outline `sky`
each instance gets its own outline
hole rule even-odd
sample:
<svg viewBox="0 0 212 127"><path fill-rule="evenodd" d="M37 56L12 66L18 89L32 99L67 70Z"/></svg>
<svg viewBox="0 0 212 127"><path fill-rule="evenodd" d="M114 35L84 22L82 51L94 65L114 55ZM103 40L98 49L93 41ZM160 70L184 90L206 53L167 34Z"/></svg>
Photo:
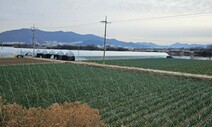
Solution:
<svg viewBox="0 0 212 127"><path fill-rule="evenodd" d="M131 42L153 42L162 45L172 44L176 42L180 42L198 44L212 44L212 0L0 0L0 32L16 29L25 28L31 28L34 24L37 29L48 31L70 31L82 34L93 34L104 37L104 24L99 22L105 20L105 16L108 16L108 22L112 23L107 25L107 38L114 38L122 41ZM177 16L171 18L168 16ZM156 18L158 17L166 17L164 18ZM187 15L188 14L196 14L194 15ZM187 16L178 16L180 15L185 15Z"/></svg>

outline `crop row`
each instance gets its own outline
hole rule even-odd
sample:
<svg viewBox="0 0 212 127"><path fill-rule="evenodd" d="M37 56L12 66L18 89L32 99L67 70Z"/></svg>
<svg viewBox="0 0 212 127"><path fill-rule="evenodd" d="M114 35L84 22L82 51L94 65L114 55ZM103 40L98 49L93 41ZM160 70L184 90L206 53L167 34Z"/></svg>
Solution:
<svg viewBox="0 0 212 127"><path fill-rule="evenodd" d="M199 81L191 79L180 78L168 76L156 76L149 74L119 70L115 70L102 68L89 67L80 65L64 64L49 64L47 65L21 65L0 67L0 96L2 96L9 102L14 102L29 107L46 107L56 102L61 103L67 101L71 102L78 101L89 104L93 108L98 108L100 111L101 119L110 126L115 126L120 127L121 125L138 126L195 126L211 126L212 88L212 83L209 81Z"/></svg>
<svg viewBox="0 0 212 127"><path fill-rule="evenodd" d="M156 58L152 59L148 58L150 59L138 59L120 60L108 60L107 59L106 64L118 65L123 66L137 67L155 69L160 70L173 71L189 73L197 74L212 75L212 61L210 60L188 60L178 59L174 59ZM92 61L95 62L102 63L102 61Z"/></svg>

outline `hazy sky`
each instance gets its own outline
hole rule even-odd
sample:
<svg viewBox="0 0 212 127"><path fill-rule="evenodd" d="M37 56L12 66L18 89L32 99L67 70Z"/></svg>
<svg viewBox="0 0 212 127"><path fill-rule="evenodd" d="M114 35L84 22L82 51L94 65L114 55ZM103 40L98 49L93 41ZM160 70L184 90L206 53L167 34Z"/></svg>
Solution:
<svg viewBox="0 0 212 127"><path fill-rule="evenodd" d="M100 36L104 36L104 25L100 21L104 19L107 14L108 20L112 22L107 29L108 38L115 38L119 40L131 42L154 42L163 45L178 42L198 43L203 44L207 43L212 45L212 13L209 13L201 15L156 19L148 20L127 20L129 19L140 19L156 17L189 14L207 12L212 12L212 0L0 0L0 32L14 29L29 28L34 24L38 29L52 31L71 31L82 34L94 34ZM120 20L126 20L128 21L118 21Z"/></svg>

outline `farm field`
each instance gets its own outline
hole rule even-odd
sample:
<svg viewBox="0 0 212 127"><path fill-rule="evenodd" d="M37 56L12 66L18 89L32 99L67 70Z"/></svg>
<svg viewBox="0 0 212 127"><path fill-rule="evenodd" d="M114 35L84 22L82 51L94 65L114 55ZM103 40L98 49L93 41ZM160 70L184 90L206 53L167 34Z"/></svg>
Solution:
<svg viewBox="0 0 212 127"><path fill-rule="evenodd" d="M161 70L172 71L190 73L195 74L212 75L212 61L210 60L192 60L174 59L155 58L153 59L146 59L122 60L108 60L107 59L106 64L118 65L121 66L138 67L143 68L147 68ZM102 61L91 61L93 62L102 63Z"/></svg>
<svg viewBox="0 0 212 127"><path fill-rule="evenodd" d="M67 64L38 64L34 65L30 65L0 66L0 95L10 103L16 102L27 107L46 107L56 102L58 103L79 101L83 103L86 103L93 108L99 109L102 120L108 125L114 127L119 127L122 125L133 126L131 127L150 126L154 127L162 126L201 126L210 127L212 124L212 83L209 81L201 81L185 78L157 75L146 74L121 70L91 67L81 65Z"/></svg>
<svg viewBox="0 0 212 127"><path fill-rule="evenodd" d="M52 63L54 62L41 60L37 59L33 59L21 58L0 58L0 66L3 65L10 65L25 64L35 64L48 63Z"/></svg>

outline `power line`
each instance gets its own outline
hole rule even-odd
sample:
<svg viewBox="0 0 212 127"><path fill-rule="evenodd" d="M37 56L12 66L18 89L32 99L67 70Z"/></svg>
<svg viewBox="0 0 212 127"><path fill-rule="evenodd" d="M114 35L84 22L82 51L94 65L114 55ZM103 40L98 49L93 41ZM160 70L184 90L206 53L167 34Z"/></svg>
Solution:
<svg viewBox="0 0 212 127"><path fill-rule="evenodd" d="M196 13L184 14L176 15L164 16L152 17L148 18L144 18L130 19L126 19L120 20L122 19L118 20L113 20L111 21L116 23L119 22L129 22L140 21L149 20L164 19L173 18L182 17L186 17L187 19L187 16L192 16L203 15L212 14L212 12L202 12L200 13Z"/></svg>
<svg viewBox="0 0 212 127"><path fill-rule="evenodd" d="M161 16L156 17L144 18L128 19L119 19L111 20L112 22L117 23L133 22L138 21L152 20L163 19L175 18L182 17L187 18L187 16L194 16L203 15L212 14L212 12L200 12L198 13L181 14L177 15ZM78 24L74 25L60 26L40 26L40 28L48 29L51 28L67 28L78 27L82 27L94 25L100 23L98 22L89 22L91 23Z"/></svg>

